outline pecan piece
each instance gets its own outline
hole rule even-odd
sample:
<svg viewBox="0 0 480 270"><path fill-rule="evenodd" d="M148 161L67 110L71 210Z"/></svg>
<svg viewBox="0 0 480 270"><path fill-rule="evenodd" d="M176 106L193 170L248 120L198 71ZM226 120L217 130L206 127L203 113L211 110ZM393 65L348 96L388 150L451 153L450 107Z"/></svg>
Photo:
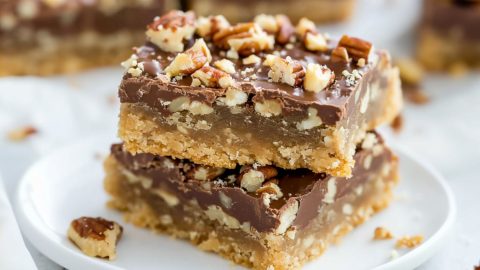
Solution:
<svg viewBox="0 0 480 270"><path fill-rule="evenodd" d="M337 47L332 50L331 57L334 62L349 62L350 60L348 52L346 48L344 47Z"/></svg>
<svg viewBox="0 0 480 270"><path fill-rule="evenodd" d="M198 39L192 47L183 53L178 54L172 62L165 69L166 74L170 77L187 75L191 74L206 64L211 61L211 55L209 50L203 39Z"/></svg>
<svg viewBox="0 0 480 270"><path fill-rule="evenodd" d="M338 44L338 47L342 47L346 48L347 51L349 56L356 61L357 61L362 58L367 62L368 62L369 56L372 49L372 45L370 42L357 38L352 37L345 35L343 35Z"/></svg>
<svg viewBox="0 0 480 270"><path fill-rule="evenodd" d="M235 86L235 82L231 76L227 73L223 71L210 66L204 66L192 74L192 80L198 80L200 84L209 87L219 88L218 87L226 89L226 88Z"/></svg>
<svg viewBox="0 0 480 270"><path fill-rule="evenodd" d="M267 73L270 79L275 82L280 82L285 83L291 86L297 86L301 84L305 76L305 70L299 61L293 60L289 57L285 58L285 59L275 55L267 55L266 59L263 64L270 67L272 69Z"/></svg>
<svg viewBox="0 0 480 270"><path fill-rule="evenodd" d="M288 17L282 14L280 14L275 17L277 22L278 28L279 28L276 37L276 42L282 45L286 44L290 42L291 38L295 32L295 29L290 20Z"/></svg>
<svg viewBox="0 0 480 270"><path fill-rule="evenodd" d="M219 168L207 166L199 165L194 165L186 174L186 176L190 179L194 179L204 181L211 181L215 179L221 175L225 172L225 168Z"/></svg>
<svg viewBox="0 0 480 270"><path fill-rule="evenodd" d="M250 165L247 165L242 167L240 174L237 181L240 181L240 186L250 192L256 192L262 185L264 181L268 180L277 176L278 172L276 168L272 166L259 166L256 168Z"/></svg>
<svg viewBox="0 0 480 270"><path fill-rule="evenodd" d="M195 16L193 12L185 12L173 10L163 16L156 18L152 24L148 25L146 34L149 41L150 41L156 45L161 49L168 52L180 52L184 50L184 40L191 39L195 30Z"/></svg>
<svg viewBox="0 0 480 270"><path fill-rule="evenodd" d="M226 28L230 26L230 24L225 17L221 15L216 15L218 16L200 17L197 21L197 26L196 31L199 36L206 38L211 38L214 34L218 32L222 29Z"/></svg>
<svg viewBox="0 0 480 270"><path fill-rule="evenodd" d="M260 28L256 23L241 23L224 29L222 29L213 36L213 41L215 45L222 49L227 49L242 56L247 56L262 51L273 48L274 44L274 39Z"/></svg>
<svg viewBox="0 0 480 270"><path fill-rule="evenodd" d="M304 86L305 90L317 93L331 85L335 81L335 76L334 72L329 69L328 67L313 63L309 63L307 67L306 76L305 75Z"/></svg>
<svg viewBox="0 0 480 270"><path fill-rule="evenodd" d="M82 217L72 221L67 233L69 239L87 255L95 257L107 258L111 260L115 259L116 255L116 245L122 234L123 228L117 223L99 217L95 218L89 217Z"/></svg>
<svg viewBox="0 0 480 270"><path fill-rule="evenodd" d="M256 193L265 194L269 194L269 199L275 199L273 200L279 199L284 196L278 184L279 183L277 179L272 179L267 181L260 187L260 188L256 190Z"/></svg>

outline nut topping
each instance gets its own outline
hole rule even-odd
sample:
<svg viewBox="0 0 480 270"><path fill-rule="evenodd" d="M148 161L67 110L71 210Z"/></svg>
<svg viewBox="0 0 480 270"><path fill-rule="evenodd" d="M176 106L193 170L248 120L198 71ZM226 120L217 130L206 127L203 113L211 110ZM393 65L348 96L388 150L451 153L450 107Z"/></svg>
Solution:
<svg viewBox="0 0 480 270"><path fill-rule="evenodd" d="M268 73L269 78L275 82L280 82L285 83L291 86L297 86L301 84L305 75L305 70L299 61L293 60L289 57L285 59L278 56L272 55L267 55L264 65L268 66L272 69Z"/></svg>
<svg viewBox="0 0 480 270"><path fill-rule="evenodd" d="M191 39L195 30L195 16L193 12L185 12L174 10L161 17L155 19L154 22L149 25L146 34L148 39L162 50L169 52L180 52L184 50L184 40Z"/></svg>
<svg viewBox="0 0 480 270"><path fill-rule="evenodd" d="M186 176L190 179L194 179L204 181L211 181L215 179L221 175L225 172L225 168L219 168L207 166L199 165L195 164L186 174Z"/></svg>
<svg viewBox="0 0 480 270"><path fill-rule="evenodd" d="M304 43L306 48L311 51L319 51L324 52L328 50L327 41L327 40L323 34L317 33L307 32L305 36Z"/></svg>
<svg viewBox="0 0 480 270"><path fill-rule="evenodd" d="M256 23L264 30L268 33L271 34L275 34L279 31L279 26L275 17L271 15L261 14L258 15L254 17L254 23Z"/></svg>
<svg viewBox="0 0 480 270"><path fill-rule="evenodd" d="M276 15L275 18L277 22L278 28L279 28L276 37L276 42L282 45L286 44L290 41L292 37L295 32L295 29L290 20L287 16L280 14L281 15Z"/></svg>
<svg viewBox="0 0 480 270"><path fill-rule="evenodd" d="M191 75L193 79L198 79L202 85L209 87L215 88L219 87L225 89L229 87L235 87L235 82L229 74L225 72L210 66L205 66L195 72Z"/></svg>
<svg viewBox="0 0 480 270"><path fill-rule="evenodd" d="M214 66L227 73L232 74L236 72L234 63L231 61L227 59L223 59L214 62Z"/></svg>
<svg viewBox="0 0 480 270"><path fill-rule="evenodd" d="M308 32L315 33L317 32L315 24L313 22L306 18L301 18L297 25L295 30L297 34L300 39L304 39L305 36Z"/></svg>
<svg viewBox="0 0 480 270"><path fill-rule="evenodd" d="M262 51L273 48L274 44L273 37L264 32L256 23L241 23L224 29L222 29L213 36L213 40L216 46L223 49L230 49L231 52L236 53L242 56L247 56Z"/></svg>
<svg viewBox="0 0 480 270"><path fill-rule="evenodd" d="M328 67L319 65L320 64L308 63L307 69L304 82L304 86L305 90L317 93L331 85L335 81L335 76L334 72L329 69Z"/></svg>
<svg viewBox="0 0 480 270"><path fill-rule="evenodd" d="M369 57L373 47L371 43L361 39L347 36L348 35L343 35L338 44L338 47L345 47L348 52L348 54L353 60L357 61L362 58L365 59L364 61L368 62Z"/></svg>
<svg viewBox="0 0 480 270"><path fill-rule="evenodd" d="M245 189L249 192L256 192L262 185L265 180L268 180L278 175L278 172L276 168L272 166L260 166L256 168L250 165L247 165L242 167L238 180L240 181L240 186Z"/></svg>
<svg viewBox="0 0 480 270"><path fill-rule="evenodd" d="M211 61L211 55L209 50L203 39L197 39L194 45L189 49L183 53L178 54L172 62L165 69L167 76L171 78L171 77L187 75L191 74L206 64Z"/></svg>
<svg viewBox="0 0 480 270"><path fill-rule="evenodd" d="M344 47L337 47L332 50L331 57L334 62L349 62L350 60L348 52L346 48Z"/></svg>
<svg viewBox="0 0 480 270"><path fill-rule="evenodd" d="M205 38L209 38L222 29L226 28L230 26L230 24L227 20L223 15L216 15L218 16L200 17L197 21L197 26L196 31L198 35Z"/></svg>

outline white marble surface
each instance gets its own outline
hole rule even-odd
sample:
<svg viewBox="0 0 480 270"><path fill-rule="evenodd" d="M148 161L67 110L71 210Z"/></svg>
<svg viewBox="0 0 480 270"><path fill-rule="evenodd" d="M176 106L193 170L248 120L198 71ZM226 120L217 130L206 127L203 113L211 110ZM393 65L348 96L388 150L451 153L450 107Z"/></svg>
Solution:
<svg viewBox="0 0 480 270"><path fill-rule="evenodd" d="M426 78L425 89L431 97L431 102L423 106L407 105L404 113L405 125L401 134L389 134L388 138L391 143L400 144L405 148L429 160L447 179L455 193L458 206L458 216L454 234L450 242L439 253L420 268L429 270L472 269L474 265L480 263L480 177L476 169L480 168L480 73L473 73L460 78L452 78L432 75ZM115 132L118 106L115 96L122 70L113 68L92 71L76 76L41 78L0 78L0 150L0 170L3 176L8 194L13 194L17 182L26 168L37 159L62 146L81 139L86 135L99 131ZM415 24L409 24L409 29L399 28L395 37L386 39L381 36L373 36L381 46L389 49L398 55L409 54L411 26ZM14 143L4 138L7 131L23 125L33 125L40 131L24 142ZM33 258L40 270L62 269L30 247ZM396 25L395 21L388 20L382 27L386 32L390 25ZM411 14L419 14L414 10L405 14L405 18L415 20ZM392 0L387 2L403 2Z"/></svg>

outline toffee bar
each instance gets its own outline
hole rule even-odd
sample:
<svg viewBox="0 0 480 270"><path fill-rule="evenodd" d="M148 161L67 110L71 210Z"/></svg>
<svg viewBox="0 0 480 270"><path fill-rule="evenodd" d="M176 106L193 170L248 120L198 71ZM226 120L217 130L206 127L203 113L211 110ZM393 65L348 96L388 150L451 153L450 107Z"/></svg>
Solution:
<svg viewBox="0 0 480 270"><path fill-rule="evenodd" d="M337 178L324 173L314 173L305 169L287 170L269 166L250 165L227 169L202 166L189 161L148 154L133 155L125 151L122 144L113 145L109 156L105 162L105 189L113 197L108 205L123 212L126 220L134 224L190 241L201 249L218 253L236 263L257 269L297 269L307 262L321 255L330 243L337 243L341 237L366 220L373 214L387 206L392 196L391 191L397 180L397 165L396 158L375 133L369 133L366 139L360 144L354 157L356 162L351 179Z"/></svg>
<svg viewBox="0 0 480 270"><path fill-rule="evenodd" d="M97 66L117 64L130 55L131 47L143 41L144 26L156 16L169 8L177 8L174 0L158 0L144 1L122 0L115 1L107 0L77 1L49 0L7 0L0 2L0 76L11 75L48 75L58 73L66 73Z"/></svg>
<svg viewBox="0 0 480 270"><path fill-rule="evenodd" d="M155 20L148 28L146 44L137 48L131 58L124 62L126 72L119 88L121 104L119 135L130 153L149 153L188 159L195 163L222 168L233 168L238 164L272 165L288 169L306 168L316 172L324 172L337 176L350 176L354 161L355 145L364 138L366 132L395 118L402 105L398 71L392 66L388 52L373 49L371 42L344 35L338 42L317 31L313 22L303 19L294 27L284 15L259 15L251 22L232 25L221 15L198 19L190 12L173 11Z"/></svg>
<svg viewBox="0 0 480 270"><path fill-rule="evenodd" d="M426 68L437 71L448 70L455 71L456 68L471 67L480 67L480 1L476 0L424 0L423 17L420 30L417 51L418 58Z"/></svg>

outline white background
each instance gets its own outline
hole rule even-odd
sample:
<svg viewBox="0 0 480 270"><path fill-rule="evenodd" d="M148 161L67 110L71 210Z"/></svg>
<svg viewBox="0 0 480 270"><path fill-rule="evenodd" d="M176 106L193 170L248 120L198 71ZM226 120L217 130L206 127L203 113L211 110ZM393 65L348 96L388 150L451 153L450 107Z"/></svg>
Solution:
<svg viewBox="0 0 480 270"><path fill-rule="evenodd" d="M458 207L458 215L453 238L439 253L419 269L473 269L473 265L480 263L480 78L478 71L459 78L436 75L429 75L424 82L424 88L431 98L431 102L421 106L407 104L404 113L404 128L400 134L391 134L388 128L384 128L390 143L397 144L425 158L437 168L447 179L456 196ZM3 176L7 192L10 196L14 191L18 180L26 168L37 159L64 145L77 141L94 132L115 132L117 122L118 104L116 100L116 89L123 71L117 68L90 71L76 76L65 76L46 78L0 78L0 171ZM377 47L387 48L395 55L406 55L410 53L413 37L413 29L418 17L420 1L412 0L359 0L361 4L352 22L339 26L327 28L332 33L350 33L373 40ZM32 125L40 131L27 140L19 143L12 143L6 139L7 131L24 125ZM29 247L39 269L62 269ZM24 254L20 248L17 253L12 249L11 254ZM0 243L6 239L0 238Z"/></svg>

